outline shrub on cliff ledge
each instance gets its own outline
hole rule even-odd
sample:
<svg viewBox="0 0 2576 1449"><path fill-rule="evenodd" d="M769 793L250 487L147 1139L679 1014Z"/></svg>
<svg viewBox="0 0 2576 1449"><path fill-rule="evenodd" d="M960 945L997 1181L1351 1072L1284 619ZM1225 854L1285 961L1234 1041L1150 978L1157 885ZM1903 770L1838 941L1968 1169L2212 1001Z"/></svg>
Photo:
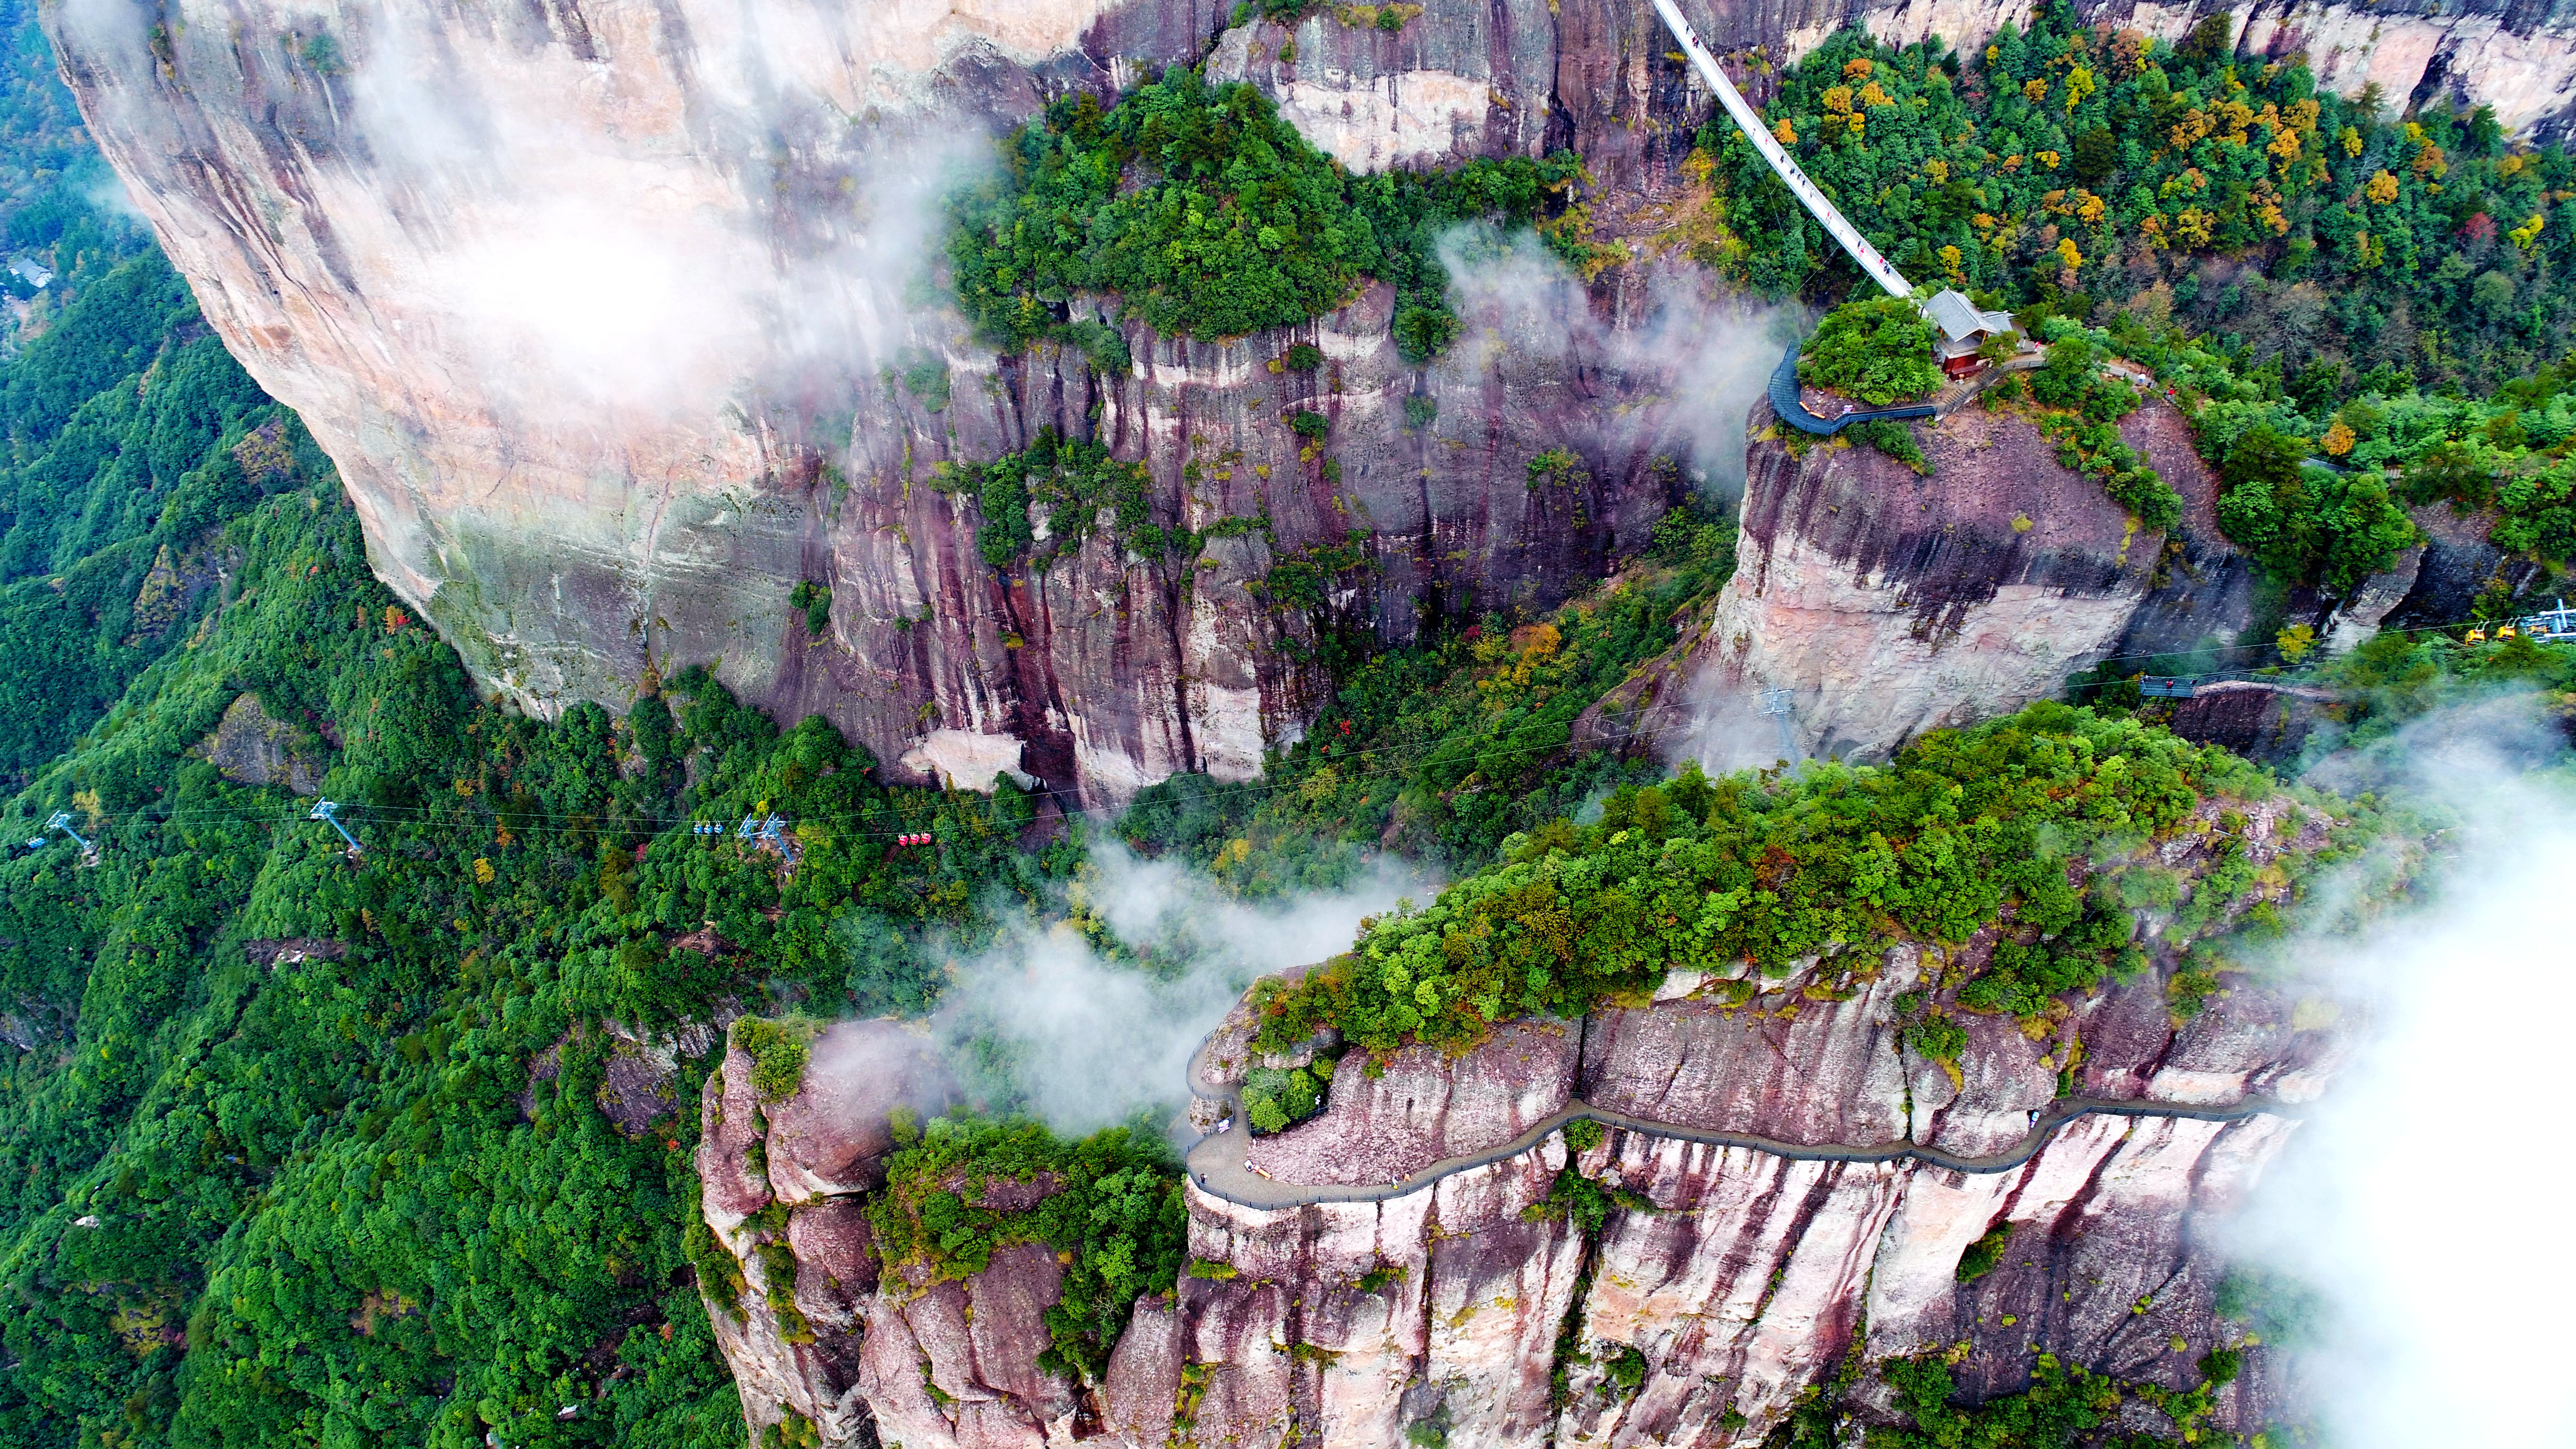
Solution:
<svg viewBox="0 0 2576 1449"><path fill-rule="evenodd" d="M1449 225L1475 218L1530 223L1580 181L1581 165L1575 157L1482 159L1448 172L1351 177L1278 116L1272 103L1249 85L1209 85L1193 70L1175 66L1105 111L1090 94L1065 97L1002 143L1002 175L953 198L948 255L959 303L987 336L1012 347L1070 332L1066 303L1075 294L1112 295L1159 332L1210 340L1303 321L1345 305L1367 276L1386 280L1399 291L1398 337L1410 355L1427 356L1455 332L1433 243ZM1570 229L1549 242L1570 253L1584 244Z"/></svg>
<svg viewBox="0 0 2576 1449"><path fill-rule="evenodd" d="M1798 370L1801 381L1874 405L1888 405L1927 394L1941 386L1941 374L1933 362L1931 326L1911 303L1881 294L1845 303L1829 313L1801 352Z"/></svg>
<svg viewBox="0 0 2576 1449"><path fill-rule="evenodd" d="M752 1059L751 1085L762 1102L780 1102L798 1091L810 1060L812 1023L800 1021L779 1021L747 1017L736 1021L731 1028L732 1044Z"/></svg>
<svg viewBox="0 0 2576 1449"><path fill-rule="evenodd" d="M1171 1289L1186 1261L1186 1218L1179 1167L1156 1136L1121 1127L1069 1142L1033 1121L993 1122L951 1117L931 1121L918 1141L892 1157L886 1187L869 1201L867 1213L888 1276L919 1288L984 1272L998 1249L1031 1243L1051 1245L1063 1267L1060 1300L1045 1313L1051 1344L1039 1357L1040 1367L1097 1383L1140 1295Z"/></svg>
<svg viewBox="0 0 2576 1449"><path fill-rule="evenodd" d="M2176 829L2209 793L2266 793L2269 777L2223 750L2199 748L2154 728L2052 703L1973 730L1932 732L1877 769L1819 762L1794 778L1735 776L1709 781L1692 766L1664 786L1618 791L1595 826L1557 825L1505 841L1506 863L1450 886L1430 908L1378 920L1351 952L1292 985L1265 985L1261 1046L1276 1051L1335 1025L1354 1046L1384 1054L1410 1039L1459 1050L1513 1016L1582 1014L1597 1001L1649 993L1671 969L1780 978L1819 958L1827 979L1874 971L1887 949L1906 942L1955 947L2010 913L2018 941L1997 960L1989 1010L2042 1011L2049 995L2096 985L2129 949L2116 900L2087 901L2088 854L2119 852Z"/></svg>

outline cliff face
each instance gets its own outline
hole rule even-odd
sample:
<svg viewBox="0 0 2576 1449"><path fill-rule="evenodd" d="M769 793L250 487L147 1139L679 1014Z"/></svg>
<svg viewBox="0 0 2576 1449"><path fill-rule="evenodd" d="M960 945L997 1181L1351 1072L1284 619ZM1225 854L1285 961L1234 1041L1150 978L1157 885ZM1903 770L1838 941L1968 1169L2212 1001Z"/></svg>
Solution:
<svg viewBox="0 0 2576 1449"><path fill-rule="evenodd" d="M868 1371L862 1344L880 1271L864 1210L865 1194L885 1185L885 1159L896 1146L888 1119L896 1107L935 1113L949 1101L948 1078L924 1043L886 1022L836 1025L817 1041L800 1089L783 1102L764 1102L753 1086L753 1061L741 1049L730 1049L705 1090L697 1163L702 1185L700 1209L716 1253L736 1262L733 1288L700 1273L717 1342L736 1378L753 1434L793 1412L820 1426L829 1443L856 1443L872 1421L857 1386Z"/></svg>
<svg viewBox="0 0 2576 1449"><path fill-rule="evenodd" d="M1675 362L1624 346L1676 290L1631 266L1577 293L1574 323L1468 317L1468 345L1434 368L1407 369L1388 344L1382 292L1297 332L1205 346L1129 333L1135 368L1112 378L1048 351L998 358L909 301L949 161L1071 87L1108 92L1176 59L1261 85L1313 139L1359 170L1573 146L1588 158L1599 236L1624 238L1674 196L1690 133L1710 109L1640 0L1435 0L1398 34L1313 15L1296 28L1226 28L1224 0L978 0L736 7L587 0L500 15L439 0L380 0L319 13L273 0L92 1L48 12L65 73L97 138L236 356L313 428L353 489L378 573L443 629L486 684L541 712L587 697L622 708L654 673L711 661L728 685L786 717L824 712L906 778L981 784L1008 768L1107 802L1178 769L1244 776L1310 717L1320 680L1298 660L1311 620L1249 589L1283 558L1354 544L1322 611L1403 640L1423 616L1552 603L1604 569L1671 499ZM991 461L1048 427L1102 438L1152 471L1154 522L1197 529L1227 517L1269 521L1194 558L1150 562L1095 543L1038 576L984 566L972 498L932 487L937 463ZM2353 4L2254 10L2248 44L2311 47L2338 86L2378 80L2395 96L2450 84L2498 100L2511 124L2543 120L2566 92L2568 7L2472 3L2433 14ZM1853 19L1894 38L1983 34L2013 9L1987 0L1896 6L1849 0L1693 4L1714 43L1792 54ZM1579 453L1587 482L1552 498L1525 487L1526 459L1553 446ZM1326 412L1335 427L1325 456L1308 456L1278 417L1291 404ZM2178 33L2205 8L2109 5L2103 17ZM831 586L830 627L813 637L787 597L800 581ZM1319 344L1332 366L1311 379L1266 369L1294 341ZM1437 405L1432 427L1403 427L1408 396ZM2033 614L2015 627L2088 630Z"/></svg>
<svg viewBox="0 0 2576 1449"><path fill-rule="evenodd" d="M1191 1256L1232 1270L1140 1301L1104 1382L1090 1393L1034 1367L1060 1272L1045 1250L1010 1250L969 1283L885 1296L819 1232L796 1237L796 1296L818 1340L802 1347L735 1330L722 1337L756 1423L795 1405L824 1428L825 1443L854 1443L863 1412L884 1442L923 1446L1065 1443L1094 1436L1147 1449L1178 1433L1199 1442L1395 1444L1407 1426L1441 1414L1454 1444L1755 1444L1806 1389L1832 1374L1866 1322L1868 1362L1970 1344L1954 1375L1974 1398L2020 1391L2039 1350L2129 1381L2190 1388L2199 1356L2229 1339L2211 1304L2223 1268L2196 1225L2233 1207L2291 1128L2287 1119L2261 1111L2232 1120L2090 1114L2059 1127L2013 1168L1969 1173L1911 1160L1841 1160L1691 1140L1677 1131L1611 1129L1601 1144L1573 1153L1558 1130L1520 1151L1375 1200L1250 1207L1192 1185ZM2104 1077L2154 1085L2173 1057L2238 1082L2280 1083L2332 1053L2318 1032L2290 1030L2288 1002L2242 1007L2249 1016L2160 1037L2141 1057L2106 1029ZM1404 1059L1386 1069L1368 1103L1345 1104L1288 1132L1312 1151L1362 1152L1473 1074L1509 1071L1517 1043L1457 1063ZM2018 1077L2008 1136L2018 1142L2055 1084L2009 1024L1972 1045L1961 1065L1971 1094ZM1595 1031L1675 1034L1722 1053L1734 1036L1778 1052L1788 1036L1683 1005L1636 1011ZM1611 1050L1584 1073L1597 1099L1654 1097L1680 1117L1740 1119L1720 1093L1695 1094L1631 1072ZM2219 1426L2249 1432L2280 1410L2259 1350L2252 1370L2219 1395ZM1568 1167L1621 1195L1596 1234L1545 1206ZM1970 1243L2009 1224L2009 1250L1994 1271L1963 1286L1954 1271ZM1905 1118L1860 1104L1851 1147L1881 1147ZM1889 1043L1877 1045L1893 1080L1942 1078ZM1938 1105L1917 1103L1931 1136L1960 1141ZM1635 1349L1644 1378L1623 1384L1610 1371ZM1382 1099L1411 1093L1416 1105L1389 1123ZM834 1208L797 1209L798 1228Z"/></svg>
<svg viewBox="0 0 2576 1449"><path fill-rule="evenodd" d="M790 1165L835 1156L800 1143L798 1124L845 1120L864 1105L827 1081L766 1113L767 1186L745 1189L747 1060L734 1058L710 1087L706 1209L755 1286L788 1265L811 1344L765 1332L766 1298L723 1340L756 1427L796 1408L833 1444L861 1443L859 1424L908 1449L995 1444L1309 1443L1381 1447L1432 1421L1457 1445L1755 1445L1859 1344L1862 1419L1888 1412L1877 1364L1940 1352L1971 1401L2022 1391L2041 1351L2140 1387L2195 1388L2201 1355L2240 1338L2213 1313L2222 1264L2207 1225L2239 1202L2343 1057L2335 1013L2289 988L2233 977L2186 1021L2170 1014L2163 916L2145 911L2138 926L2159 966L2035 1024L1958 1012L1966 1042L1953 1060L1927 1060L1902 1040L1898 995L1946 1002L1993 948L1985 934L1937 962L1902 947L1840 1000L1799 973L1775 982L1672 978L1650 1003L1507 1026L1462 1056L1408 1048L1375 1065L1345 1055L1323 1112L1270 1137L1219 1131L1190 1153L1189 1252L1201 1267L1140 1301L1100 1383L1087 1388L1036 1368L1062 1269L1047 1251L1009 1250L975 1278L922 1291L877 1280L822 1223L855 1220L866 1173L843 1168L787 1213L786 1256L757 1248L767 1203L799 1203ZM2323 844L2325 824L2277 800L2245 803L2237 838L2257 869ZM2246 1373L2216 1393L2212 1424L2250 1434L2286 1409L2267 1351L2245 1345ZM1254 1065L1248 1004L1215 1033L1192 1071L1202 1093L1229 1093ZM2217 860L2211 832L2189 825L2153 849L2153 863L2189 881ZM2010 1231L1990 1270L1959 1280L1962 1254L2000 1228ZM2134 1428L2160 1427L2133 1393ZM1600 1216L1567 1208L1588 1191Z"/></svg>
<svg viewBox="0 0 2576 1449"><path fill-rule="evenodd" d="M58 16L66 77L213 322L269 390L296 405L351 483L378 571L455 641L480 679L541 712L587 697L623 707L653 672L713 661L728 685L786 717L826 713L904 777L983 785L1008 768L1107 802L1178 769L1244 777L1314 709L1306 616L1247 590L1280 562L1326 545L1355 545L1314 611L1409 638L1425 614L1553 604L1638 544L1679 487L1665 421L1672 367L1605 352L1622 316L1648 308L1646 278L1602 288L1602 326L1504 309L1466 317L1476 343L1418 370L1397 357L1384 288L1297 330L1205 345L1129 331L1134 368L1110 377L1050 348L998 358L908 291L937 245L938 197L959 163L1068 87L1110 92L1156 66L1206 57L1228 6L1204 3L718 8L610 3L551 8L503 23L431 0L391 0L320 21L289 6L228 2L178 7L159 23L109 2ZM1047 430L1099 438L1152 471L1152 521L1199 531L1228 518L1264 524L1189 558L1144 560L1097 540L1040 574L983 562L974 496L939 487L940 464L991 462ZM1540 4L1493 9L1485 59L1519 74L1531 118L1468 136L1460 154L1591 144L1635 157L1650 99L1635 14L1559 17ZM1446 28L1418 24L1408 39L1355 30L1350 57L1393 87L1455 65ZM1526 486L1526 460L1558 446L1585 458L1580 485L1540 494ZM1593 72L1579 130L1550 101L1561 65ZM788 594L804 581L832 588L829 627L816 637ZM1334 431L1319 452L1285 426L1288 409L1322 412ZM1271 370L1296 342L1325 352L1318 373ZM1340 23L1313 21L1319 59Z"/></svg>
<svg viewBox="0 0 2576 1449"><path fill-rule="evenodd" d="M1718 602L1695 662L1723 699L1766 686L1793 690L1799 744L1808 753L1880 758L1913 734L1972 722L2057 693L2065 677L2111 655L2133 632L2168 636L2148 648L2187 648L2212 638L2230 644L2252 615L2245 566L2214 526L2215 479L2191 449L2188 422L2165 402L2151 401L2122 422L2122 434L2186 500L2185 519L2173 540L2137 529L2094 480L2059 466L2053 445L2026 420L1972 406L1914 430L1932 471L1923 477L1876 450L1834 441L1792 452L1775 427L1764 429L1749 448L1739 568Z"/></svg>
<svg viewBox="0 0 2576 1449"><path fill-rule="evenodd" d="M2067 676L2112 658L2142 670L2155 658L2256 642L2256 572L2217 526L2218 480L2194 448L2189 422L2171 405L2152 399L2120 423L2121 435L2181 497L2181 520L2169 534L2140 530L2094 480L2059 465L2053 444L2026 419L1970 406L1943 420L1910 425L1932 472L1922 477L1877 450L1842 441L1797 441L1757 406L1748 450L1739 568L1689 642L1596 708L1584 742L1630 749L1677 713L1693 715L1699 752L1725 767L1767 763L1779 754L1774 728L1754 713L1755 690L1788 689L1797 746L1806 754L1879 760L1924 731L1970 724L2059 694ZM2356 648L2382 627L2443 626L2468 617L2482 594L2546 599L2544 571L2486 541L2495 520L2437 504L2412 510L2424 540L2338 598L2304 586L2290 592L2277 625L2307 624L2330 652ZM2157 717L2185 736L2284 765L2297 761L2323 696L2240 685L2182 703Z"/></svg>

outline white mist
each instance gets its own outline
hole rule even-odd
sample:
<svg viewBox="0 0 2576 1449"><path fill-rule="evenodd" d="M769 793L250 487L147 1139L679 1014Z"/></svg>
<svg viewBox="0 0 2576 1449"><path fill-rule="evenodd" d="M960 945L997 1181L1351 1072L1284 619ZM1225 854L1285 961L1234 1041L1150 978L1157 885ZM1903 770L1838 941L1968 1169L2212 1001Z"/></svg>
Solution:
<svg viewBox="0 0 2576 1449"><path fill-rule="evenodd" d="M2567 1229L2575 1172L2564 1137L2576 1007L2576 795L2559 776L2512 770L2502 755L2531 756L2530 712L2493 705L2414 728L2379 762L2406 764L2404 793L2459 812L2427 904L2391 918L2355 943L2307 947L2312 963L2357 986L2373 1026L2363 1053L2342 1072L2259 1195L2244 1226L2247 1247L2323 1295L2322 1341L2300 1346L2309 1393L2337 1444L2362 1449L2576 1445L2576 1379L2560 1314L2576 1297L2576 1238Z"/></svg>
<svg viewBox="0 0 2576 1449"><path fill-rule="evenodd" d="M1105 837L1095 842L1084 894L1092 910L1124 946L1149 951L1159 971L1103 956L1074 928L1026 920L1007 928L994 947L962 965L940 1020L940 1035L971 1049L951 1051L952 1063L978 1086L1015 1088L1055 1130L1079 1134L1185 1101L1184 1069L1190 1057L1256 976L1325 959L1349 947L1363 918L1389 912L1405 897L1424 903L1437 893L1435 883L1382 859L1344 890L1306 893L1277 902L1248 902L1227 894L1208 876L1173 863L1140 859ZM1003 1049L1010 1060L998 1074L972 1046Z"/></svg>

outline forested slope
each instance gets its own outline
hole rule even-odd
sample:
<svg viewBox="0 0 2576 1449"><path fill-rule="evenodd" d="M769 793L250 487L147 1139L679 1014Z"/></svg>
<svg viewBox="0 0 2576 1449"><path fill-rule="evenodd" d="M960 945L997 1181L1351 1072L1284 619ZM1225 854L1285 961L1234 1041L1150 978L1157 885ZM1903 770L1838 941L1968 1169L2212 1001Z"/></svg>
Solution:
<svg viewBox="0 0 2576 1449"><path fill-rule="evenodd" d="M147 668L107 717L9 806L5 833L22 841L56 808L101 846L94 865L60 842L0 864L0 987L22 1046L0 1081L6 1152L0 1331L18 1371L0 1378L12 1442L337 1442L477 1443L496 1425L509 1443L726 1442L741 1432L680 1248L702 1064L668 1055L713 1038L619 1045L603 1018L637 1035L722 1011L721 1004L919 1007L929 982L902 929L934 921L972 940L980 907L1036 891L1055 856L1019 849L1026 802L875 787L867 760L817 723L782 734L699 677L675 681L620 722L588 707L549 727L507 717L475 699L453 655L373 583L334 478L304 470L217 538L234 567L204 635ZM236 786L191 752L240 692L340 742L323 785L368 845L358 861L282 792ZM691 835L692 820L736 821L758 811L790 822L780 851ZM892 848L911 831L937 836L936 850Z"/></svg>
<svg viewBox="0 0 2576 1449"><path fill-rule="evenodd" d="M156 254L145 254L98 278L10 364L0 409L9 454L0 467L0 738L0 777L21 782L115 700L141 668L187 637L228 560L216 541L219 528L260 498L328 467L292 415L266 398L203 325L185 285Z"/></svg>

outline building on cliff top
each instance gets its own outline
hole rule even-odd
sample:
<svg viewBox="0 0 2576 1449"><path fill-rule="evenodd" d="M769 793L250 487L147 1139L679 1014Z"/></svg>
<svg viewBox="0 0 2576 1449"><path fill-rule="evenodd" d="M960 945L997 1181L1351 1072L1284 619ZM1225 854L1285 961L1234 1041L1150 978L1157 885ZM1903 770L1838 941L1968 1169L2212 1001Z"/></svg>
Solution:
<svg viewBox="0 0 2576 1449"><path fill-rule="evenodd" d="M2014 329L2013 316L2005 311L1980 311L1966 295L1954 289L1943 289L1924 305L1924 314L1941 332L1935 347L1944 374L1955 379L1975 372L1979 363L1979 350L1990 337L2011 333Z"/></svg>

